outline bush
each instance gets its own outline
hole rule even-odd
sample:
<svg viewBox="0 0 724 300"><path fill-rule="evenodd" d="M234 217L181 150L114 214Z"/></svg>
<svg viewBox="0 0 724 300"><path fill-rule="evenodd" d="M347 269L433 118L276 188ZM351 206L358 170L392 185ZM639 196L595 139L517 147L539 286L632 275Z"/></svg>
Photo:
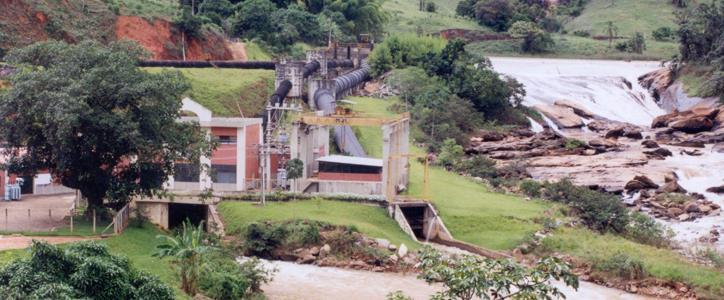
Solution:
<svg viewBox="0 0 724 300"><path fill-rule="evenodd" d="M646 48L645 39L642 33L636 32L632 38L626 41L617 43L615 47L618 51L625 52L636 53L641 54Z"/></svg>
<svg viewBox="0 0 724 300"><path fill-rule="evenodd" d="M443 143L439 155L438 155L436 163L446 168L456 168L460 162L464 154L462 146L458 145L454 139L446 139Z"/></svg>
<svg viewBox="0 0 724 300"><path fill-rule="evenodd" d="M69 245L63 249L43 242L34 241L30 249L31 254L29 259L19 259L12 262L0 269L0 294L4 295L3 299L147 299L155 300L174 299L173 290L161 282L158 277L136 269L132 266L127 258L110 254L108 246L94 242L83 242Z"/></svg>
<svg viewBox="0 0 724 300"><path fill-rule="evenodd" d="M253 295L261 292L261 284L271 281L273 273L277 270L265 268L263 262L256 258L247 259L241 263L236 262L232 255L220 252L218 252L208 258L207 266L200 280L199 285L205 295L214 299L224 300L241 299L249 299Z"/></svg>
<svg viewBox="0 0 724 300"><path fill-rule="evenodd" d="M457 171L462 172L474 177L488 178L497 177L498 175L495 161L486 157L482 155L475 155L475 156L461 161L458 166Z"/></svg>
<svg viewBox="0 0 724 300"><path fill-rule="evenodd" d="M631 214L630 222L626 228L625 237L637 242L658 247L666 247L670 245L673 234L671 230L656 222L654 219L647 215L639 212L635 212Z"/></svg>
<svg viewBox="0 0 724 300"><path fill-rule="evenodd" d="M567 149L571 149L569 150L585 147L586 145L586 143L582 141L577 139L570 138L566 140L565 147Z"/></svg>
<svg viewBox="0 0 724 300"><path fill-rule="evenodd" d="M437 11L437 4L431 1L429 2L427 2L425 6L425 11L433 13Z"/></svg>
<svg viewBox="0 0 724 300"><path fill-rule="evenodd" d="M632 280L637 280L644 279L648 273L644 264L641 260L632 257L622 252L617 252L612 256L604 260L598 262L594 264L594 268L600 271L606 272L625 279Z"/></svg>
<svg viewBox="0 0 724 300"><path fill-rule="evenodd" d="M522 42L520 47L522 52L537 53L544 52L554 44L553 40L548 33L543 30L535 23L526 21L518 21L513 23L509 31L512 36L518 38L522 38Z"/></svg>
<svg viewBox="0 0 724 300"><path fill-rule="evenodd" d="M673 38L675 35L674 31L669 27L660 27L655 30L652 32L652 36L654 40L661 41L667 41Z"/></svg>
<svg viewBox="0 0 724 300"><path fill-rule="evenodd" d="M394 35L387 38L381 43L377 45L370 55L369 60L373 76L378 76L388 71L398 68L404 68L408 66L412 66L423 65L428 55L433 55L439 53L442 48L445 47L445 41L439 38L410 35Z"/></svg>
<svg viewBox="0 0 724 300"><path fill-rule="evenodd" d="M244 236L244 248L247 255L250 255L268 258L272 257L272 251L282 244L287 235L287 231L285 227L279 224L263 223L252 223L247 226Z"/></svg>
<svg viewBox="0 0 724 300"><path fill-rule="evenodd" d="M481 0L474 5L475 17L480 24L490 27L497 31L504 31L508 29L510 21L513 16L514 12L513 8L507 0Z"/></svg>
<svg viewBox="0 0 724 300"><path fill-rule="evenodd" d="M584 37L590 37L591 35L592 34L588 31L584 30L577 30L573 32L574 37L575 36Z"/></svg>
<svg viewBox="0 0 724 300"><path fill-rule="evenodd" d="M588 228L601 232L625 233L629 222L629 216L628 212L619 199L613 195L592 190L585 187L579 187L575 185L566 178L555 183L548 183L544 184L545 189L544 198L554 201L566 203L573 208L581 220Z"/></svg>
<svg viewBox="0 0 724 300"><path fill-rule="evenodd" d="M526 195L532 197L540 197L541 194L540 191L543 186L542 184L534 180L524 180L520 183L519 187L521 191L522 192Z"/></svg>

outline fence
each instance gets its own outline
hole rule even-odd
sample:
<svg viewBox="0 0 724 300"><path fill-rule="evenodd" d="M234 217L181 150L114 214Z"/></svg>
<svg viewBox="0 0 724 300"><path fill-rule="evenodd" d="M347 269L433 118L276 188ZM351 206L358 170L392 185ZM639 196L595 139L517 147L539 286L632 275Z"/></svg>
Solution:
<svg viewBox="0 0 724 300"><path fill-rule="evenodd" d="M8 232L19 231L51 231L63 228L70 227L71 222L69 217L73 213L67 208L39 208L35 207L31 208L11 208L8 207L0 209L0 227L4 231Z"/></svg>

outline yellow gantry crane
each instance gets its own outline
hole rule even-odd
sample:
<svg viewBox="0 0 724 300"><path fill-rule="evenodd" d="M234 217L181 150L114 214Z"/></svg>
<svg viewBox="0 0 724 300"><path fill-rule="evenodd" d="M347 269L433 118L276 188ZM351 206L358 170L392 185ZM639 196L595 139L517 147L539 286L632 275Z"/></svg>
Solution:
<svg viewBox="0 0 724 300"><path fill-rule="evenodd" d="M330 126L340 126L344 125L355 126L380 126L409 120L410 116L409 112L399 114L393 117L371 117L354 113L350 109L339 106L337 106L334 114L326 116L320 116L313 113L304 114L300 116L300 122L311 125ZM409 158L424 158L423 167L424 167L423 180L423 190L422 199L418 198L414 200L430 200L429 187L429 160L428 156L423 154L401 153L391 153L387 159L388 161L386 189L385 194L389 202L396 198L396 185L394 178L397 178L399 170L392 167L396 159L407 159L406 168L410 166ZM404 198L397 198L404 201Z"/></svg>

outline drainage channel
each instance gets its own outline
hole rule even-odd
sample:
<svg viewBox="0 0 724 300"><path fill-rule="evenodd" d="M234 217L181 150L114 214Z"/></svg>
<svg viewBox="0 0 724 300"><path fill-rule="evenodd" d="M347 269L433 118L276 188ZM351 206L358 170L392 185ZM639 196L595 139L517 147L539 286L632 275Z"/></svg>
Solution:
<svg viewBox="0 0 724 300"><path fill-rule="evenodd" d="M458 249L490 258L506 258L510 257L509 255L483 248L461 241L454 239L435 209L429 202L423 201L406 201L391 203L388 207L388 213L398 224L405 233L418 242L433 243L449 247L459 248Z"/></svg>

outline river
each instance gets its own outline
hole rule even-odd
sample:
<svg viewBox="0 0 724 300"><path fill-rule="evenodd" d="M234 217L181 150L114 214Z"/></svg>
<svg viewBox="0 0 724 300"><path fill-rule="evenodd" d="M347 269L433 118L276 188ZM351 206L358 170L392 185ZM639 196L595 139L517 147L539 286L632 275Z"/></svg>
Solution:
<svg viewBox="0 0 724 300"><path fill-rule="evenodd" d="M380 273L376 272L352 270L329 267L320 267L312 265L302 265L289 262L275 261L266 261L267 265L271 265L278 270L272 282L265 284L262 288L266 297L270 299L293 299L336 300L341 299L352 300L384 299L387 294L398 290L415 299L427 299L442 288L440 284L430 285L422 280L416 278L416 274ZM581 282L578 292L556 281L555 285L570 299L605 300L653 299L638 295L627 293L620 290L604 287L586 282Z"/></svg>
<svg viewBox="0 0 724 300"><path fill-rule="evenodd" d="M646 90L638 84L638 77L662 67L659 61L630 61L524 58L490 57L493 68L499 72L516 79L524 85L527 92L523 105L530 106L553 103L559 100L567 100L584 107L595 114L610 120L626 122L648 128L655 117L666 113ZM644 175L647 168L659 170L665 169L675 172L679 178L679 184L690 192L696 192L704 195L710 200L724 207L724 196L706 192L707 188L721 185L724 181L724 154L713 152L709 144L701 156L692 156L679 154L679 147L670 147L674 155L663 161L652 161L640 170ZM724 214L698 219L692 222L666 222L676 233L675 239L687 245L695 245L698 237L707 232L715 225L724 225ZM546 123L559 133L576 137L587 134L585 130L573 133L569 130L564 131L557 128L550 120L546 119ZM724 253L724 240L714 246ZM533 124L533 130L540 130L540 124ZM663 181L659 177L654 181Z"/></svg>

